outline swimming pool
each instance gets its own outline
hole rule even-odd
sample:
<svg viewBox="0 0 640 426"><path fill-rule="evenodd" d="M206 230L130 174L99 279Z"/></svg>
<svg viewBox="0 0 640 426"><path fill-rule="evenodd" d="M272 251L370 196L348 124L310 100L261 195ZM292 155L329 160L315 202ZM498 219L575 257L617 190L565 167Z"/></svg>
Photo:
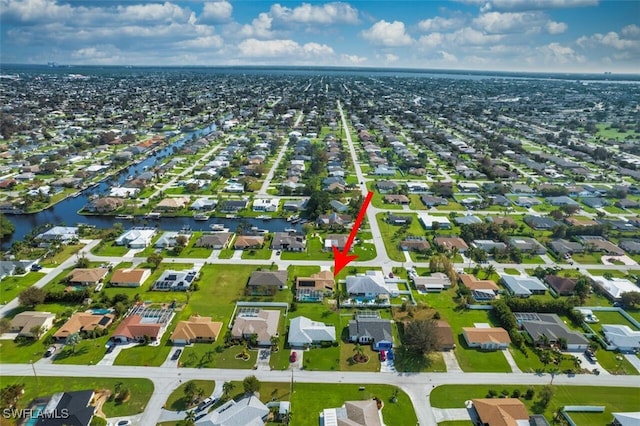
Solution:
<svg viewBox="0 0 640 426"><path fill-rule="evenodd" d="M40 404L33 407L32 408L31 416L24 424L24 426L35 426L39 419L38 418L39 414L43 411L46 406L46 404Z"/></svg>
<svg viewBox="0 0 640 426"><path fill-rule="evenodd" d="M109 314L112 312L111 309L92 309L91 312L95 315L104 315Z"/></svg>

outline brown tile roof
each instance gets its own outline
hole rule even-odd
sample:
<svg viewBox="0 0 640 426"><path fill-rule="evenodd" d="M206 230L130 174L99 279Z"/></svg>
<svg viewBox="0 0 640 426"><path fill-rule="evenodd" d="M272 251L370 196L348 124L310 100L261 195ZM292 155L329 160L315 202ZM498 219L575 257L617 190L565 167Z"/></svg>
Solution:
<svg viewBox="0 0 640 426"><path fill-rule="evenodd" d="M125 283L138 283L142 284L143 279L148 273L148 269L119 269L114 272L110 281L112 284Z"/></svg>
<svg viewBox="0 0 640 426"><path fill-rule="evenodd" d="M63 339L71 334L82 331L90 331L99 328L106 328L114 321L115 316L111 314L103 315L95 315L91 313L81 312L73 315L53 336L58 339Z"/></svg>
<svg viewBox="0 0 640 426"><path fill-rule="evenodd" d="M482 343L511 343L511 340L506 330L500 327L481 328L473 327L463 327L463 332L467 337L469 342Z"/></svg>
<svg viewBox="0 0 640 426"><path fill-rule="evenodd" d="M327 289L333 290L335 285L334 275L331 271L325 270L315 274L313 274L309 277L297 277L296 282L296 287L298 288L302 287L306 289L320 290L321 291Z"/></svg>
<svg viewBox="0 0 640 426"><path fill-rule="evenodd" d="M435 331L438 339L438 344L441 348L446 347L450 347L454 345L455 341L453 335L451 326L445 321L441 320L436 320L436 327Z"/></svg>
<svg viewBox="0 0 640 426"><path fill-rule="evenodd" d="M212 322L211 317L202 317L195 315L186 320L188 321L179 321L176 327L170 338L173 341L181 339L191 342L198 340L208 340L215 341L220 334L220 331L222 327L222 322Z"/></svg>
<svg viewBox="0 0 640 426"><path fill-rule="evenodd" d="M456 237L437 237L433 239L435 244L443 247L448 250L449 250L455 247L461 250L467 250L468 246L462 238Z"/></svg>
<svg viewBox="0 0 640 426"><path fill-rule="evenodd" d="M529 420L529 415L523 402L516 398L490 398L486 399L473 399L472 401L475 408L482 423L494 426L518 426L518 420Z"/></svg>
<svg viewBox="0 0 640 426"><path fill-rule="evenodd" d="M571 293L573 292L577 283L577 278L573 278L563 277L555 275L549 275L545 277L545 281L558 293L562 294Z"/></svg>
<svg viewBox="0 0 640 426"><path fill-rule="evenodd" d="M258 236L238 236L234 243L234 249L242 249L252 247L261 247L264 243L264 237Z"/></svg>
<svg viewBox="0 0 640 426"><path fill-rule="evenodd" d="M477 279L474 275L468 274L460 274L457 276L461 279L462 284L470 290L488 290L499 291L498 285L492 280L481 280Z"/></svg>
<svg viewBox="0 0 640 426"><path fill-rule="evenodd" d="M504 217L492 216L491 218L492 222L498 225L506 224L510 224L511 225L516 224L515 220L511 217L507 216L508 217Z"/></svg>
<svg viewBox="0 0 640 426"><path fill-rule="evenodd" d="M136 340L146 335L154 339L158 337L162 328L163 324L157 323L142 323L142 316L134 314L122 320L119 325L113 333L113 336L124 336L130 340Z"/></svg>
<svg viewBox="0 0 640 426"><path fill-rule="evenodd" d="M67 275L66 278L70 283L97 283L101 280L108 274L109 270L106 268L76 268Z"/></svg>
<svg viewBox="0 0 640 426"><path fill-rule="evenodd" d="M257 316L251 317L237 317L232 328L232 336L237 337L241 337L252 334L256 334L258 342L262 342L269 341L271 337L278 333L278 326L280 314L280 311L276 310L260 310Z"/></svg>

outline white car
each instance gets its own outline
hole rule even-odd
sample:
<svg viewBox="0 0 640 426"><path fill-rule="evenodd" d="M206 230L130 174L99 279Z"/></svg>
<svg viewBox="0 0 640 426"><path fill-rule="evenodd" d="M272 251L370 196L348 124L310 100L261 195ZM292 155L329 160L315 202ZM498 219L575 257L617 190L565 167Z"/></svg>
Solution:
<svg viewBox="0 0 640 426"><path fill-rule="evenodd" d="M121 420L116 423L116 426L131 426L132 424L133 423L129 420Z"/></svg>

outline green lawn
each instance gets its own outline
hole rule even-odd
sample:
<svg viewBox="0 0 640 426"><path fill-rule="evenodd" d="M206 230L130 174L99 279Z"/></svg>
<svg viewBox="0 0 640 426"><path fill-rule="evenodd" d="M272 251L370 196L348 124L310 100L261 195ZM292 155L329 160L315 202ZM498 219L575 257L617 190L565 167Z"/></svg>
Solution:
<svg viewBox="0 0 640 426"><path fill-rule="evenodd" d="M248 350L249 359L236 358L236 355L240 354L245 347L242 345L235 345L225 349L223 342L220 338L219 341L213 344L207 343L199 343L186 347L180 359L180 365L184 367L211 368L251 369L256 364L258 350Z"/></svg>
<svg viewBox="0 0 640 426"><path fill-rule="evenodd" d="M398 348L395 351L395 356L394 365L397 371L408 372L442 372L446 371L446 365L441 352L432 352L427 356L420 357Z"/></svg>
<svg viewBox="0 0 640 426"><path fill-rule="evenodd" d="M103 239L103 243L99 244L91 250L91 253L98 256L105 256L112 257L116 256L121 257L125 255L130 249L124 246L120 246L116 245L114 241L104 241Z"/></svg>
<svg viewBox="0 0 640 426"><path fill-rule="evenodd" d="M183 383L170 394L163 408L174 411L184 411L193 406L188 406L184 390L188 383L194 383L198 388L203 390L203 399L208 397L212 394L215 387L215 381L209 380L191 380Z"/></svg>
<svg viewBox="0 0 640 426"><path fill-rule="evenodd" d="M256 249L244 250L242 253L242 259L256 259L267 260L271 258L273 251L270 247L270 243L266 243L261 249Z"/></svg>
<svg viewBox="0 0 640 426"><path fill-rule="evenodd" d="M17 297L20 292L33 285L43 277L47 275L40 272L29 272L25 275L21 276L10 276L6 277L0 281L0 292L2 299L2 303L5 304Z"/></svg>
<svg viewBox="0 0 640 426"><path fill-rule="evenodd" d="M84 244L78 244L74 245L63 245L61 251L49 257L45 257L40 263L43 267L54 267L68 259L71 256L76 253L82 248L84 247Z"/></svg>
<svg viewBox="0 0 640 426"><path fill-rule="evenodd" d="M66 346L60 351L57 354L53 362L57 364L74 364L87 365L96 364L101 360L105 353L106 349L106 344L110 335L106 335L96 339L83 339L76 347L74 353L73 348Z"/></svg>
<svg viewBox="0 0 640 426"><path fill-rule="evenodd" d="M637 402L640 398L640 388L609 387L569 386L563 386L553 385L555 393L548 407L543 411L547 420L551 420L554 411L566 405L603 405L607 408L604 413L589 413L590 423L577 423L580 424L596 424L601 425L608 424L612 419L612 412L637 411ZM476 398L485 398L491 388L499 393L504 389L510 392L518 388L523 394L529 386L497 385L443 385L434 389L431 394L431 405L440 408L464 408L465 401ZM535 394L532 400L521 399L527 407L530 414L542 386L533 386Z"/></svg>
<svg viewBox="0 0 640 426"><path fill-rule="evenodd" d="M281 255L282 260L333 260L333 255L332 251L325 251L323 244L325 233L321 233L322 239L315 237L307 237L307 250L304 252L293 252L283 251ZM375 245L370 243L361 243L352 245L352 252L349 254L354 254L358 255L357 261L365 261L374 259L376 255ZM367 233L360 232L356 238L365 239L362 235Z"/></svg>
<svg viewBox="0 0 640 426"><path fill-rule="evenodd" d="M90 389L97 390L108 389L113 391L117 383L122 383L122 387L129 389L131 393L130 399L123 403L117 403L113 401L107 402L103 405L102 409L106 416L113 417L129 416L143 412L154 388L152 381L147 379L103 378L59 377L34 378L28 377L2 376L2 386L13 384L25 384L25 392L18 401L17 408L27 408L29 402L36 398L49 396L56 392L85 390Z"/></svg>
<svg viewBox="0 0 640 426"><path fill-rule="evenodd" d="M326 408L341 407L345 401L356 400L366 400L377 397L385 403L382 413L385 424L392 425L415 425L417 420L413 407L409 398L402 390L398 390L397 403L390 402L394 392L398 388L388 385L368 385L361 392L359 385L296 383L294 378L293 396L291 400L291 410L295 416L295 424L302 426L317 426L320 412Z"/></svg>

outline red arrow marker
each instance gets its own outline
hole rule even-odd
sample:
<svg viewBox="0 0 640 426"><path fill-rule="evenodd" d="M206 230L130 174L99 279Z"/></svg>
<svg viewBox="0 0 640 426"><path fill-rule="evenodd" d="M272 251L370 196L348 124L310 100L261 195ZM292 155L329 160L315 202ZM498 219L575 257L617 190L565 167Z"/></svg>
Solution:
<svg viewBox="0 0 640 426"><path fill-rule="evenodd" d="M354 225L350 233L342 253L336 246L332 246L334 257L334 276L337 276L340 271L349 263L357 258L357 255L348 255L351 246L355 238L361 223L366 213L366 209L370 203L373 196L373 192L368 192L368 193L359 212Z"/></svg>

